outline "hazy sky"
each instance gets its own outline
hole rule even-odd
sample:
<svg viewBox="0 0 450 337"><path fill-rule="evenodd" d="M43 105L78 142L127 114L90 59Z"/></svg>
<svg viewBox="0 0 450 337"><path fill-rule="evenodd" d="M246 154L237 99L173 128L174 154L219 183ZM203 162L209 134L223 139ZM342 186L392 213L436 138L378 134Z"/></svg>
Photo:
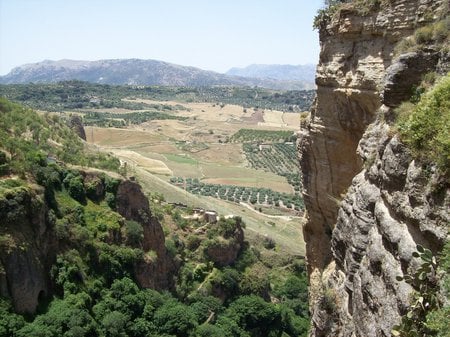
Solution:
<svg viewBox="0 0 450 337"><path fill-rule="evenodd" d="M91 60L121 58L155 59L222 72L234 66L242 67L253 63L266 64L295 64L316 63L319 51L318 34L312 30L312 20L318 8L322 6L324 0L44 0L0 0L0 75L6 74L14 67L27 63L37 62L46 59L55 60L64 59Z"/></svg>

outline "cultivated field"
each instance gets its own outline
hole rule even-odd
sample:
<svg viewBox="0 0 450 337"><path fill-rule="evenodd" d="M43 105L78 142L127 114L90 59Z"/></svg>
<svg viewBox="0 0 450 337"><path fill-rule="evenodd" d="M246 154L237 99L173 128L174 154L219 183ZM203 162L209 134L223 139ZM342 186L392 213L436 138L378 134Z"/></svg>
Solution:
<svg viewBox="0 0 450 337"><path fill-rule="evenodd" d="M274 173L253 169L247 159L240 142L230 142L230 138L241 129L247 129L295 132L298 128L299 114L268 110L246 109L239 106L207 103L183 103L183 108L177 109L180 103L168 101L132 100L149 104L163 104L172 108L170 114L188 118L184 120L150 120L141 124L130 125L123 128L86 127L87 141L106 151L112 152L127 164L127 173L136 177L148 190L162 193L169 202L179 202L192 206L213 209L224 215L231 214L242 216L247 225L247 232L256 238L260 235L268 235L273 238L283 247L294 253L303 254L301 227L302 220L292 212L264 208L263 212L255 211L254 207L234 203L209 197L193 195L169 183L171 177L197 178L204 183L262 188L268 188L276 192L294 194L293 188L285 178Z"/></svg>

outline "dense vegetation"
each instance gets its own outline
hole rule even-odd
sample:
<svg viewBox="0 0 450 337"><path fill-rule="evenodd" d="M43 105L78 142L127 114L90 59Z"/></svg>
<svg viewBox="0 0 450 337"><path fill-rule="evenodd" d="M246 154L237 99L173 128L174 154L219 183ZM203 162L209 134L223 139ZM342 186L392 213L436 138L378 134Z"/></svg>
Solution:
<svg viewBox="0 0 450 337"><path fill-rule="evenodd" d="M55 285L55 296L43 302L36 317L16 315L7 299L0 299L0 335L6 336L264 336L285 334L293 336L306 335L308 327L306 281L302 262L291 258L287 260L263 257L258 249L245 246L238 258L230 267L215 263L214 256L209 256L210 249L225 249L236 240L233 235L238 228L244 225L239 218L219 221L217 225L204 229L200 235L192 230L205 228L206 223L185 221L176 209L166 208L166 216L179 230L168 229L166 241L167 250L174 258L184 262L175 278L175 287L172 293L140 288L134 279L134 266L138 261L155 258L152 251L146 252L141 249L142 227L139 223L123 220L104 200L95 202L86 197L89 191L81 189L74 193L71 189L71 183L60 182L61 186L55 188L54 221L54 230L59 240L70 248L59 253L51 271L51 278ZM76 171L63 172L64 181L78 180ZM0 237L1 250L6 250L10 237L3 233ZM269 294L281 301L275 304L268 301ZM118 232L126 239L117 241ZM117 186L113 180L107 186Z"/></svg>
<svg viewBox="0 0 450 337"><path fill-rule="evenodd" d="M396 110L399 115L397 126L403 141L411 147L415 156L425 162L430 161L437 163L439 166L448 176L450 164L450 75L447 75L436 83L429 91L418 97L414 97L412 101L418 101L417 104L409 103L405 103Z"/></svg>
<svg viewBox="0 0 450 337"><path fill-rule="evenodd" d="M0 85L0 95L36 109L48 111L59 111L92 108L121 108L135 110L153 109L162 112L167 111L171 106L141 103L130 100L124 101L125 98L140 98L161 101L173 100L183 102L209 102L219 104L237 104L248 108L251 107L284 111L308 111L314 97L314 91L278 91L260 88L238 87L204 87L198 88L151 86L123 86L103 85L77 81L68 81L52 84L26 84ZM176 106L178 110L184 107Z"/></svg>
<svg viewBox="0 0 450 337"><path fill-rule="evenodd" d="M276 192L266 188L246 187L231 185L223 185L203 183L196 178L192 178L172 177L170 180L171 183L187 189L185 190L191 193L206 196L210 196L229 201L238 203L242 202L249 203L253 205L261 205L277 207L282 207L299 211L303 210L304 206L303 201L300 195L296 195Z"/></svg>
<svg viewBox="0 0 450 337"><path fill-rule="evenodd" d="M161 292L140 287L136 277L136 265L162 259L153 250L143 250L144 230L143 223L125 219L116 212L117 192L120 181L102 173L90 173L68 166L66 162L93 164L118 169L118 160L99 154L90 154L76 136L64 123L54 116L42 115L2 99L0 107L0 169L0 258L0 274L5 274L3 258L16 251L20 252L34 245L20 240L23 233L37 230L31 222L24 221L28 215L23 203L30 202L33 213L46 209L44 220L51 236L59 242L49 254L54 254L48 276L53 289L50 295L41 298L36 315L21 315L14 312L10 299L0 297L0 336L212 336L306 336L308 327L306 276L302 259L293 256L277 254L275 241L266 238L251 245L243 239L242 229L245 225L240 218L220 219L217 224L208 224L205 220L191 220L184 211L164 203L162 196L150 196L152 213L163 225L167 256L177 264L169 291ZM227 253L236 255L224 263L222 257ZM24 236L32 242L36 238Z"/></svg>
<svg viewBox="0 0 450 337"><path fill-rule="evenodd" d="M155 120L166 120L170 119L181 120L185 120L188 118L179 116L171 115L164 112L152 111L140 111L125 113L113 113L93 111L83 114L83 124L89 126L93 125L101 127L123 127L129 124L140 124L148 121Z"/></svg>

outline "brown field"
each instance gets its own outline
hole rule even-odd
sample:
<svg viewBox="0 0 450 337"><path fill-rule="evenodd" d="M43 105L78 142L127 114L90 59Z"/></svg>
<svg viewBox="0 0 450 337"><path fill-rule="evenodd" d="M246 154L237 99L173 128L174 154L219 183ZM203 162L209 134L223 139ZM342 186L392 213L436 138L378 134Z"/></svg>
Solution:
<svg viewBox="0 0 450 337"><path fill-rule="evenodd" d="M245 157L242 148L241 144L230 143L226 144L208 144L209 148L196 153L192 153L190 156L200 161L210 162L222 165L240 166L244 166L245 162Z"/></svg>
<svg viewBox="0 0 450 337"><path fill-rule="evenodd" d="M287 128L283 120L285 113L277 111L249 111L244 114L242 106L226 105L222 108L218 105L207 103L182 103L190 110L182 110L176 113L190 118L186 121L170 120L154 120L138 125L134 125L123 129L90 127L86 128L87 141L95 144L115 153L122 159L130 162L133 167L139 166L153 173L203 179L208 182L219 184L233 184L241 186L258 187L267 187L279 192L292 193L292 189L285 178L269 173L248 168L242 149L242 145L234 143L224 143L226 139L243 127L250 127L256 129L264 129L279 130L282 125ZM147 103L162 103L176 106L177 102L162 102L142 100Z"/></svg>
<svg viewBox="0 0 450 337"><path fill-rule="evenodd" d="M137 166L142 167L152 173L172 176L173 173L167 166L163 161L153 159L143 156L135 151L127 150L123 150L115 149L114 154L121 159L125 161L133 166Z"/></svg>
<svg viewBox="0 0 450 337"><path fill-rule="evenodd" d="M166 139L159 135L143 131L132 129L104 128L94 127L85 127L87 142L88 142L103 146L112 147L123 147L130 146L138 144L158 142Z"/></svg>
<svg viewBox="0 0 450 337"><path fill-rule="evenodd" d="M298 113L284 113L282 117L283 122L289 127L291 127L295 129L296 130L298 130L300 125L300 117Z"/></svg>

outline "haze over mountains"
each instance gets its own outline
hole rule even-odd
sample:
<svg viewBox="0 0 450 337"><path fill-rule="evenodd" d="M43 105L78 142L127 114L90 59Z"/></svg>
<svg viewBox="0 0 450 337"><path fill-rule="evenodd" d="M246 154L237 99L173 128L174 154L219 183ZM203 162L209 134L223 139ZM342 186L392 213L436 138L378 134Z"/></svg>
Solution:
<svg viewBox="0 0 450 337"><path fill-rule="evenodd" d="M291 65L253 64L243 68L232 68L226 72L227 75L257 78L266 78L288 81L302 81L306 83L314 83L315 79L315 65L311 64L301 65Z"/></svg>
<svg viewBox="0 0 450 337"><path fill-rule="evenodd" d="M78 80L96 83L118 85L154 85L177 86L221 86L225 85L234 86L256 86L273 89L286 90L314 89L314 76L311 72L312 66L253 65L243 69L233 68L226 74L203 70L195 67L183 66L155 60L129 59L112 59L95 61L62 60L56 61L46 60L41 62L23 65L15 68L8 74L0 77L0 84L27 83L48 83L69 80Z"/></svg>

